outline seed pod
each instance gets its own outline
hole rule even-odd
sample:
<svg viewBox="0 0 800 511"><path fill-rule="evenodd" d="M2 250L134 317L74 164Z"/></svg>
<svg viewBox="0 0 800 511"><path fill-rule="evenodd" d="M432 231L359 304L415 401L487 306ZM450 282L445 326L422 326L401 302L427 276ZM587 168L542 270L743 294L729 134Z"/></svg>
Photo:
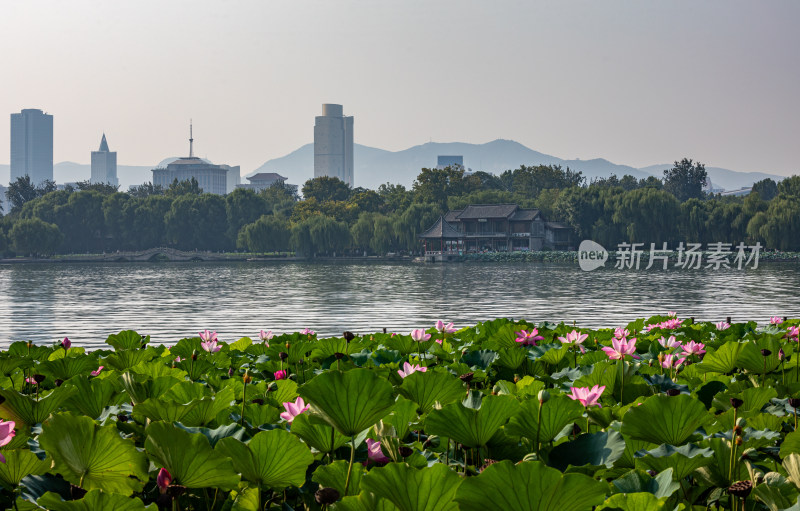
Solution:
<svg viewBox="0 0 800 511"><path fill-rule="evenodd" d="M761 353L763 357L768 357L773 353L768 349L761 349Z"/></svg>
<svg viewBox="0 0 800 511"><path fill-rule="evenodd" d="M288 358L288 353L284 352L280 352L279 355L280 360L284 361L285 360Z"/></svg>
<svg viewBox="0 0 800 511"><path fill-rule="evenodd" d="M469 372L459 376L460 379L464 382L468 384L473 380L474 376L474 372Z"/></svg>
<svg viewBox="0 0 800 511"><path fill-rule="evenodd" d="M796 409L799 408L800 408L800 398L789 398L788 401L789 405Z"/></svg>
<svg viewBox="0 0 800 511"><path fill-rule="evenodd" d="M736 425L733 430L735 435L738 436L742 436L743 432L743 428L740 426Z"/></svg>
<svg viewBox="0 0 800 511"><path fill-rule="evenodd" d="M355 337L353 333L349 331L346 331L342 333L344 338L348 343L354 339Z"/></svg>
<svg viewBox="0 0 800 511"><path fill-rule="evenodd" d="M37 383L38 384L42 383L46 378L46 376L41 374L35 374L34 373L33 378Z"/></svg>
<svg viewBox="0 0 800 511"><path fill-rule="evenodd" d="M345 354L343 353L337 352L335 353L334 354L334 358L335 356L336 360L340 360L345 357Z"/></svg>
<svg viewBox="0 0 800 511"><path fill-rule="evenodd" d="M340 496L339 491L334 488L322 487L315 492L315 498L316 502L320 505L327 505L332 504L339 500Z"/></svg>
<svg viewBox="0 0 800 511"><path fill-rule="evenodd" d="M680 395L681 393L679 389L672 388L667 390L666 393L668 396L672 397Z"/></svg>
<svg viewBox="0 0 800 511"><path fill-rule="evenodd" d="M737 497L742 498L746 498L751 492L753 488L752 482L749 480L744 481L739 481L731 485L728 489L728 493Z"/></svg>
<svg viewBox="0 0 800 511"><path fill-rule="evenodd" d="M256 398L251 401L253 404L262 405L264 404L264 400L260 398Z"/></svg>
<svg viewBox="0 0 800 511"><path fill-rule="evenodd" d="M410 456L412 455L414 451L411 447L405 446L400 446L398 450L400 455L405 458Z"/></svg>
<svg viewBox="0 0 800 511"><path fill-rule="evenodd" d="M738 398L730 398L730 403L733 408L736 409L743 405L743 400L742 400Z"/></svg>

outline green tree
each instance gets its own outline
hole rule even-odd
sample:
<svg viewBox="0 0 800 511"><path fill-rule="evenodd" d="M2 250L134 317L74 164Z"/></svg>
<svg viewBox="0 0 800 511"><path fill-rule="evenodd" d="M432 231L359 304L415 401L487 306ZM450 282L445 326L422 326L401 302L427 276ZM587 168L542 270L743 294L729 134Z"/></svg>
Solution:
<svg viewBox="0 0 800 511"><path fill-rule="evenodd" d="M128 192L132 197L137 198L144 198L148 197L152 195L162 195L165 193L164 188L160 185L153 185L152 182L147 182L143 184L130 187L129 192Z"/></svg>
<svg viewBox="0 0 800 511"><path fill-rule="evenodd" d="M463 178L464 170L461 166L457 168L449 167L442 169L435 169L423 168L413 184L412 189L415 196L414 200L418 203L431 204L436 204L441 211L446 210L448 197L461 195L463 190Z"/></svg>
<svg viewBox="0 0 800 511"><path fill-rule="evenodd" d="M86 191L93 190L99 192L104 195L109 195L118 192L120 186L107 183L92 183L88 181L81 181L76 183L77 189L80 191Z"/></svg>
<svg viewBox="0 0 800 511"><path fill-rule="evenodd" d="M303 197L306 199L314 198L321 203L328 201L345 201L349 198L351 191L350 187L346 183L335 177L322 176L322 177L313 178L306 181L302 188Z"/></svg>
<svg viewBox="0 0 800 511"><path fill-rule="evenodd" d="M227 236L227 230L228 226L225 201L223 197L213 194L194 195L186 194L175 199L170 209L164 217L166 228L166 238L169 243L177 248L184 250L209 250L213 251L231 248L231 244Z"/></svg>
<svg viewBox="0 0 800 511"><path fill-rule="evenodd" d="M780 195L795 197L796 199L800 199L800 176L794 175L783 180L777 184L777 190Z"/></svg>
<svg viewBox="0 0 800 511"><path fill-rule="evenodd" d="M228 224L227 236L232 240L236 240L241 228L245 225L253 223L264 215L271 213L271 208L269 208L266 200L263 196L256 194L252 189L236 188L233 192L225 196L226 208L229 226Z"/></svg>
<svg viewBox="0 0 800 511"><path fill-rule="evenodd" d="M664 171L664 189L675 196L681 202L694 198L704 198L704 193L703 189L707 181L707 173L703 164L699 162L693 163L691 159L684 158L680 162L675 160L673 168Z"/></svg>
<svg viewBox="0 0 800 511"><path fill-rule="evenodd" d="M394 229L397 234L399 246L405 250L416 251L420 249L420 243L417 236L432 226L443 212L437 204L431 204L413 203L403 213L394 217Z"/></svg>
<svg viewBox="0 0 800 511"><path fill-rule="evenodd" d="M105 225L105 230L108 240L108 247L113 250L124 249L124 240L130 236L130 219L126 213L129 210L125 207L128 201L134 200L129 194L116 192L105 197L102 203L102 208Z"/></svg>
<svg viewBox="0 0 800 511"><path fill-rule="evenodd" d="M179 197L185 195L199 195L203 194L203 190L199 186L199 184L193 176L190 180L179 181L176 177L167 189L165 194L170 197Z"/></svg>
<svg viewBox="0 0 800 511"><path fill-rule="evenodd" d="M10 183L6 191L6 197L11 206L11 213L17 212L28 202L56 190L55 182L47 180L38 186L34 185L28 175L17 178L14 182Z"/></svg>
<svg viewBox="0 0 800 511"><path fill-rule="evenodd" d="M778 193L778 186L776 182L770 178L766 178L757 182L753 184L752 189L752 193L757 193L763 201L769 201L773 199Z"/></svg>
<svg viewBox="0 0 800 511"><path fill-rule="evenodd" d="M273 252L280 252L288 250L291 231L288 223L285 219L272 215L263 215L259 219L252 223L246 225L240 230L237 243L240 248L245 248L252 252L260 253Z"/></svg>
<svg viewBox="0 0 800 511"><path fill-rule="evenodd" d="M63 236L57 225L45 222L37 218L30 219L20 219L15 222L9 233L9 238L13 248L17 253L35 256L42 255L49 255L55 252L63 240Z"/></svg>
<svg viewBox="0 0 800 511"><path fill-rule="evenodd" d="M406 190L406 189L403 185L386 183L380 185L378 189L378 193L382 198L388 212L404 211L411 203L413 199L413 193Z"/></svg>

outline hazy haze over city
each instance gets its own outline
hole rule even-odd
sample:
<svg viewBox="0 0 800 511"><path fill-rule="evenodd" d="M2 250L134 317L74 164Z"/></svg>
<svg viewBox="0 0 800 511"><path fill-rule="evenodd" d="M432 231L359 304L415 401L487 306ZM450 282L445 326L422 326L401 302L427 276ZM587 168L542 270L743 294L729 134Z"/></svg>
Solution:
<svg viewBox="0 0 800 511"><path fill-rule="evenodd" d="M0 87L0 164L9 162L9 113L38 107L54 115L54 160L87 163L104 130L122 165L153 165L166 157L188 154L188 121L194 119L195 154L219 163L240 165L244 174L313 140L314 117L325 102L344 104L346 114L355 116L355 142L394 151L430 141L483 143L498 138L514 139L536 150L566 158L601 158L637 167L691 157L713 166L786 175L800 171L797 149L800 73L798 64L800 3L793 1L526 2L408 1L229 2L204 0L115 2L50 0L0 3L0 65L4 78Z"/></svg>

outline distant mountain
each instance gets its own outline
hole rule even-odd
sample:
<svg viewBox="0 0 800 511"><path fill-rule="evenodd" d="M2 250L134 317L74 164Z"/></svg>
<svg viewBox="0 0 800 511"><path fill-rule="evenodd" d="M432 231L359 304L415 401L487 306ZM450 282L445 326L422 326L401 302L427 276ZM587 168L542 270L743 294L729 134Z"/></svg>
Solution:
<svg viewBox="0 0 800 511"><path fill-rule="evenodd" d="M640 179L653 175L662 177L664 168L671 168L669 164L651 166L639 169L629 166L616 164L604 159L578 160L567 160L535 151L515 141L499 139L485 144L451 143L428 143L395 152L354 144L354 174L356 185L374 189L385 182L398 183L410 187L422 167L436 167L437 155L463 155L465 166L475 171L481 170L498 174L508 169L515 169L522 165L557 164L583 173L589 183L593 178L607 177L614 173L619 177L628 174ZM302 185L306 180L313 177L313 144L307 144L288 155L268 161L247 176L260 172L276 172L287 177L290 183ZM767 177L780 181L784 177L763 173L742 173L708 166L708 172L715 186L727 189L737 189Z"/></svg>

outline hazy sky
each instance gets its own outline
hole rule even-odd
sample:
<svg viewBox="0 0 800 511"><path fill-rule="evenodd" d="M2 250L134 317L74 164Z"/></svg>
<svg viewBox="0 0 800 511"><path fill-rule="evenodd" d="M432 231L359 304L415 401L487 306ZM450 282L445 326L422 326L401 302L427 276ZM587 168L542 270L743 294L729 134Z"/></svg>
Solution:
<svg viewBox="0 0 800 511"><path fill-rule="evenodd" d="M87 163L104 130L120 164L151 165L166 157L188 154L188 121L193 117L196 153L215 162L241 165L243 173L312 141L314 119L324 102L339 103L355 118L355 142L396 151L431 140L482 143L498 138L514 139L538 151L565 158L602 158L636 167L690 157L712 166L785 174L800 173L798 142L800 115L800 1L772 1L495 1L275 1L139 0L128 2L76 0L3 1L0 11L0 163L9 161L9 114L24 108L42 108L55 116L54 160Z"/></svg>

